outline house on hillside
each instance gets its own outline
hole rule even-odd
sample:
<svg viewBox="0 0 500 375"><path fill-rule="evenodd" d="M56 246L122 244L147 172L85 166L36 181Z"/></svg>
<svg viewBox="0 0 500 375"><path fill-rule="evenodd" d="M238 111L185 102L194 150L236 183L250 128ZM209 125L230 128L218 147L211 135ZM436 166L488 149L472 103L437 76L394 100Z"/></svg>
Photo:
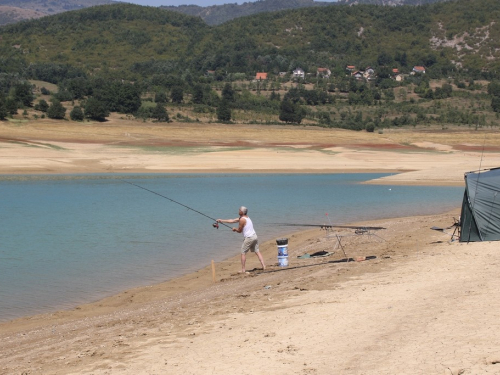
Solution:
<svg viewBox="0 0 500 375"><path fill-rule="evenodd" d="M421 66L414 66L412 70L412 73L415 74L425 74L426 70L425 71L425 67Z"/></svg>
<svg viewBox="0 0 500 375"><path fill-rule="evenodd" d="M356 72L352 72L351 75L353 77L357 80L364 80L364 72L362 71L354 71Z"/></svg>
<svg viewBox="0 0 500 375"><path fill-rule="evenodd" d="M396 74L394 77L394 79L398 82L400 82L404 80L404 76L401 74Z"/></svg>
<svg viewBox="0 0 500 375"><path fill-rule="evenodd" d="M213 76L215 75L215 71L213 70L207 70L205 75L208 76Z"/></svg>
<svg viewBox="0 0 500 375"><path fill-rule="evenodd" d="M293 78L302 78L302 80L305 76L305 73L303 69L299 68L296 68L293 72L292 74Z"/></svg>
<svg viewBox="0 0 500 375"><path fill-rule="evenodd" d="M370 66L366 68L365 71L365 75L366 75L370 76L375 74L375 70L371 67Z"/></svg>
<svg viewBox="0 0 500 375"><path fill-rule="evenodd" d="M255 74L257 75L256 76L255 79L258 80L267 80L268 76L267 78L267 73L263 72L259 72Z"/></svg>
<svg viewBox="0 0 500 375"><path fill-rule="evenodd" d="M373 80L375 77L375 70L371 67L367 67L363 73L362 71L363 77L367 80Z"/></svg>
<svg viewBox="0 0 500 375"><path fill-rule="evenodd" d="M356 69L354 65L347 65L346 70L351 73Z"/></svg>
<svg viewBox="0 0 500 375"><path fill-rule="evenodd" d="M317 68L317 71L316 75L317 77L326 78L330 78L331 74L331 71L327 68Z"/></svg>

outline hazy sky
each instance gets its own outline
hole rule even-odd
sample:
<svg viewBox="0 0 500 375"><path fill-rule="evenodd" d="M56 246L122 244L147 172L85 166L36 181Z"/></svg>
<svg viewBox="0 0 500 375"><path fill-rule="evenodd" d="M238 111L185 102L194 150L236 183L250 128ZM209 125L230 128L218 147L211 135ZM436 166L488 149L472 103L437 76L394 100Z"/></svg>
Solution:
<svg viewBox="0 0 500 375"><path fill-rule="evenodd" d="M170 6L187 5L197 5L201 6L218 5L226 4L230 3L234 4L235 3L242 4L245 2L254 2L250 0L245 1L227 0L123 0L121 1L142 5L155 6L159 6L163 5L165 6L172 5ZM334 2L337 0L320 0L327 2Z"/></svg>

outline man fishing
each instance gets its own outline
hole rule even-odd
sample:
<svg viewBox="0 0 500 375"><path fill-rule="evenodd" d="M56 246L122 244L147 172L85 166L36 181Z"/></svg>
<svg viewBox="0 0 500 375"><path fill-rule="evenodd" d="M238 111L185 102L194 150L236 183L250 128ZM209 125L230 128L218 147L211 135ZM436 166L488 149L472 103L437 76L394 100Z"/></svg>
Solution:
<svg viewBox="0 0 500 375"><path fill-rule="evenodd" d="M246 261L246 253L249 251L254 252L257 256L262 266L262 269L265 270L265 264L262 256L259 250L258 242L258 238L251 220L247 215L248 211L247 207L241 206L239 209L239 218L223 220L224 219L217 219L216 221L219 223L239 223L238 228L232 228L233 232L243 233L244 240L241 249L241 273L245 273L246 271L245 265Z"/></svg>

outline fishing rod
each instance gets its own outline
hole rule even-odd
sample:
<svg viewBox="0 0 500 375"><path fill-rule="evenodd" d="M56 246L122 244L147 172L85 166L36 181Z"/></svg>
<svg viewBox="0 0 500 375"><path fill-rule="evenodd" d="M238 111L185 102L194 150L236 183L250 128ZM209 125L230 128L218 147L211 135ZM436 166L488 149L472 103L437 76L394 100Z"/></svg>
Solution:
<svg viewBox="0 0 500 375"><path fill-rule="evenodd" d="M340 225L320 224L314 224L286 223L278 223L274 225L285 226L290 226L311 227L319 227L322 229L338 228L351 229L356 229L377 230L381 230L386 229L385 227L369 226L365 226L359 225L361 226Z"/></svg>
<svg viewBox="0 0 500 375"><path fill-rule="evenodd" d="M385 227L371 226L359 226L349 225L333 225L331 222L330 218L326 212L326 217L328 218L329 224L320 224L298 223L278 223L275 225L284 226L289 226L312 227L320 227L320 229L325 229L340 228L344 229L367 230L381 230L386 229Z"/></svg>
<svg viewBox="0 0 500 375"><path fill-rule="evenodd" d="M151 190L139 185L133 183L122 179L118 179L123 182L144 190L161 197L179 205L210 219L214 221L212 225L214 228L219 229L219 224L221 224L231 229L232 229L232 227L227 225L226 224L217 222L217 219L215 219L201 212L181 203L166 196Z"/></svg>

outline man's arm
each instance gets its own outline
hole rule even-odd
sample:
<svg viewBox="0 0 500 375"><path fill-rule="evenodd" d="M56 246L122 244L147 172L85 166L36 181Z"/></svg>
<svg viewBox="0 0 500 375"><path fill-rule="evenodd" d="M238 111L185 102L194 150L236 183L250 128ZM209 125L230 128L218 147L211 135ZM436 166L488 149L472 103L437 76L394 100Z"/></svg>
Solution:
<svg viewBox="0 0 500 375"><path fill-rule="evenodd" d="M220 223L236 223L238 222L240 218L236 218L234 219L217 219L216 221Z"/></svg>
<svg viewBox="0 0 500 375"><path fill-rule="evenodd" d="M246 224L246 219L244 217L240 217L242 218L239 218L239 226L238 228L234 228L232 229L233 231L238 233L242 233L243 229Z"/></svg>

